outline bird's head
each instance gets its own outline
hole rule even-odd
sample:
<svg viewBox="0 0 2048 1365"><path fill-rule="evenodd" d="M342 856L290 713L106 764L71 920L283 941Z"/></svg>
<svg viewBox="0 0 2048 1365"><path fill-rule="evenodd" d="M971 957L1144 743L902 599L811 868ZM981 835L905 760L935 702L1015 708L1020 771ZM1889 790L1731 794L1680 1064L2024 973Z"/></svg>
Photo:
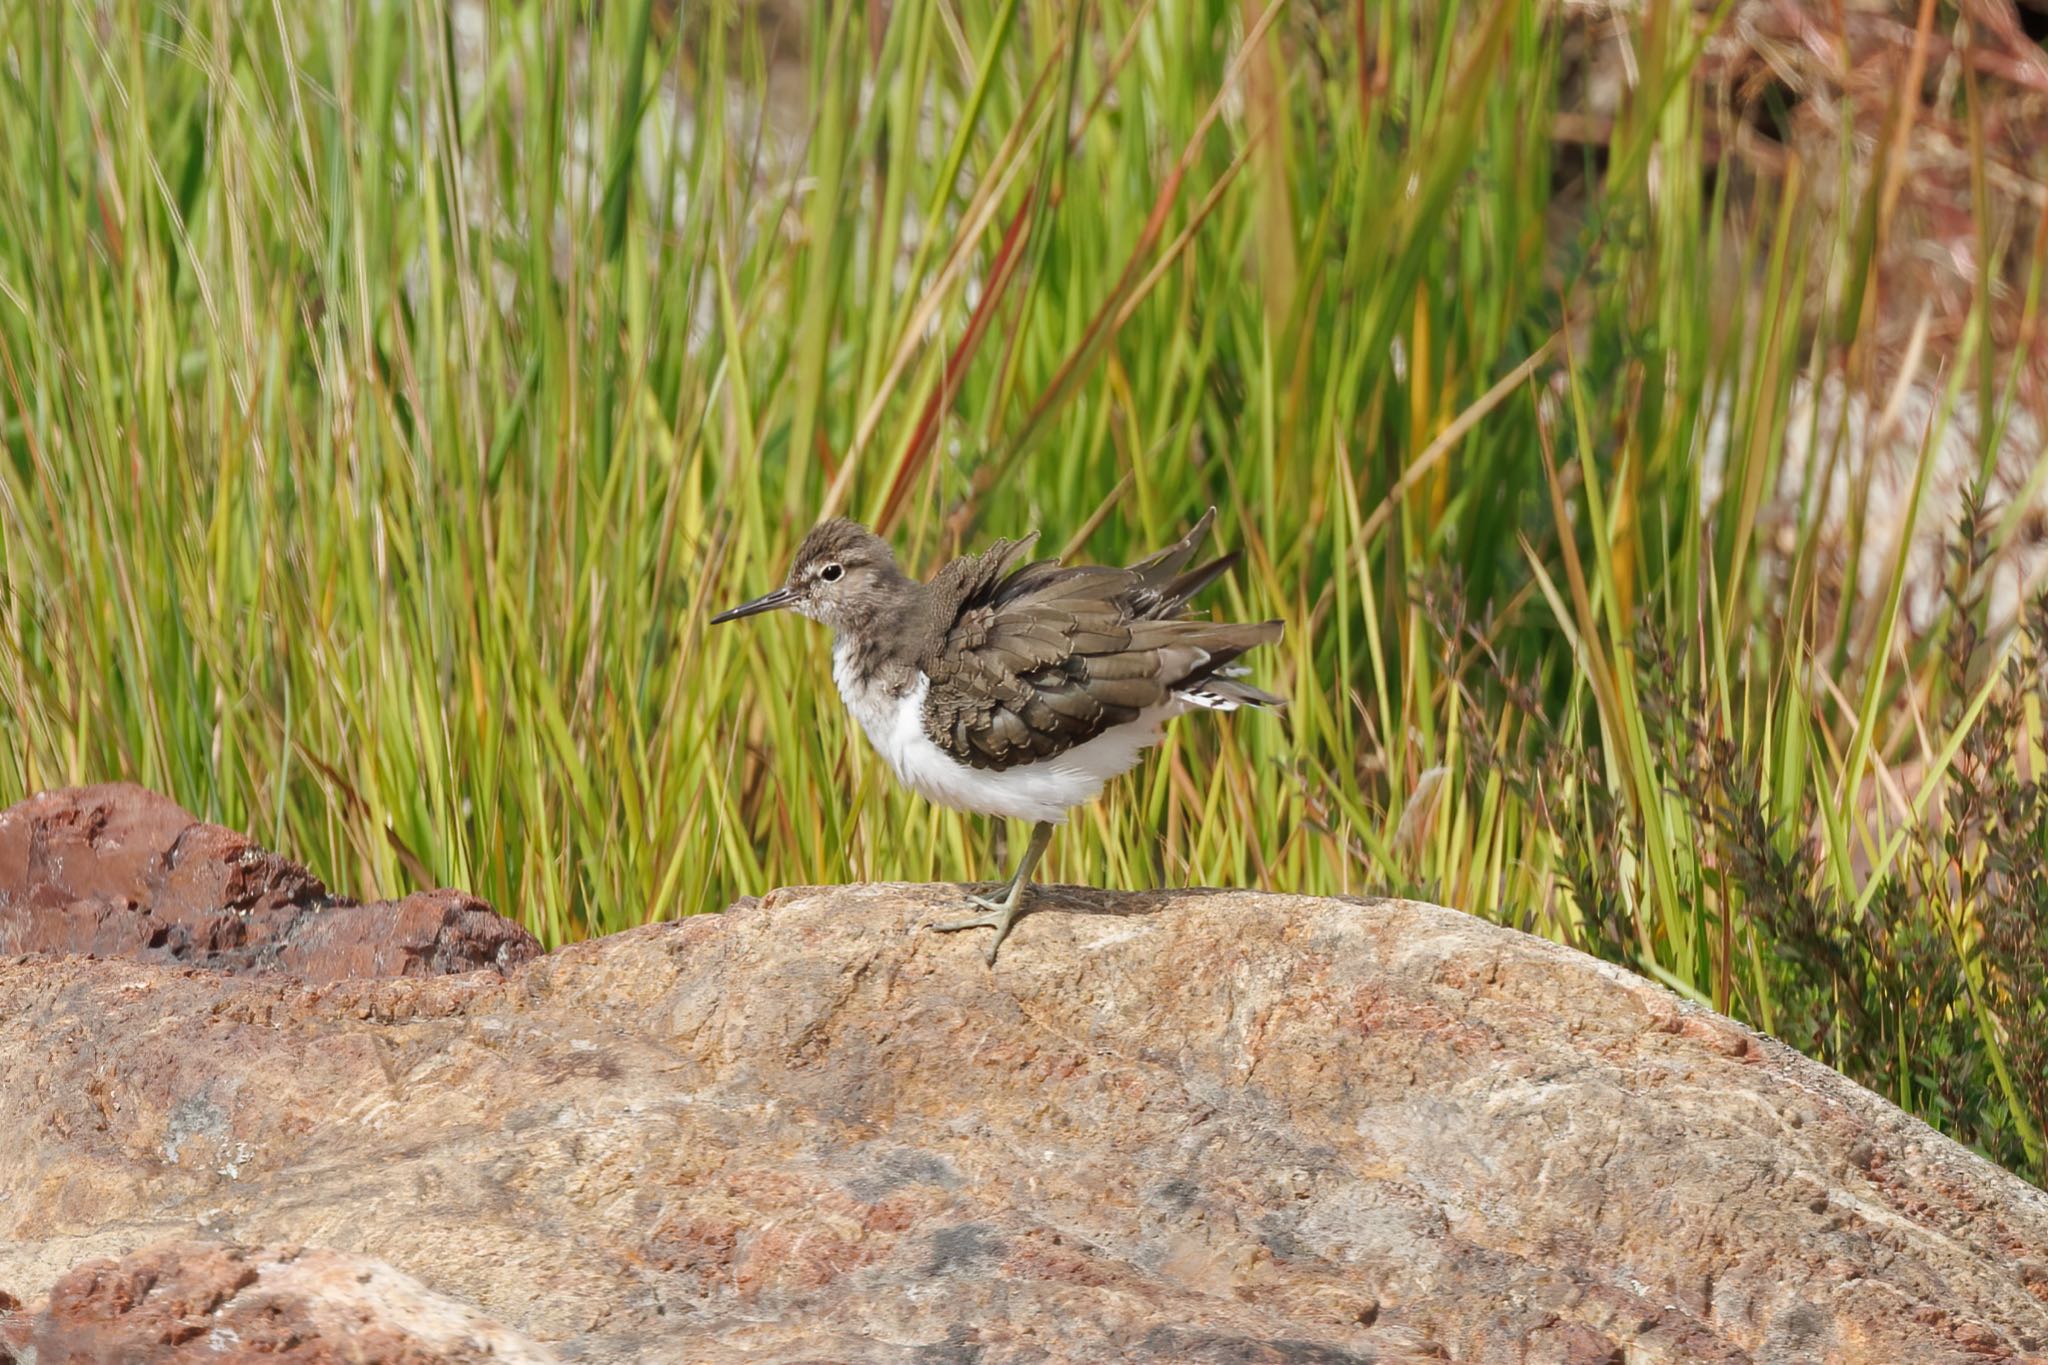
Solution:
<svg viewBox="0 0 2048 1365"><path fill-rule="evenodd" d="M903 580L888 543L863 526L840 517L815 526L799 547L782 587L712 618L713 625L766 611L786 608L839 630L890 600Z"/></svg>

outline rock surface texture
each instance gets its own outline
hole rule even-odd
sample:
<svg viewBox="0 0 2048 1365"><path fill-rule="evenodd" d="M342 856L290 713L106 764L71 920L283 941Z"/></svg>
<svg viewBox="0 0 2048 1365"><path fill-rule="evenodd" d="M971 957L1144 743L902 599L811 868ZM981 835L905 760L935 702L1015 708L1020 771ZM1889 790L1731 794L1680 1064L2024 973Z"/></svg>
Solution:
<svg viewBox="0 0 2048 1365"><path fill-rule="evenodd" d="M164 1242L127 1258L89 1261L65 1275L51 1292L45 1311L8 1322L0 1316L0 1361L33 1359L37 1365L81 1365L154 1359L342 1365L346 1362L501 1362L505 1365L543 1365L560 1357L369 1257L287 1247L244 1249L206 1243Z"/></svg>
<svg viewBox="0 0 2048 1365"><path fill-rule="evenodd" d="M232 1359L264 1322L301 1323L286 1359L470 1359L982 1365L1033 1362L1959 1362L2038 1360L2048 1337L2048 1199L1824 1068L1628 974L1555 946L1434 906L1241 893L1112 894L1051 887L989 970L976 943L918 927L958 906L949 888L882 886L785 890L728 911L569 947L510 972L324 982L98 959L0 958L0 1252L1 1359L47 1341L37 1364L74 1359L66 1340L143 1342L164 1359ZM341 1354L347 1322L384 1324L381 1352Z"/></svg>
<svg viewBox="0 0 2048 1365"><path fill-rule="evenodd" d="M281 971L311 981L382 975L419 975L515 966L540 954L539 944L524 929L465 892L437 890L365 905L330 893L308 870L223 827L201 822L166 797L128 783L49 791L0 812L0 955L27 953L83 954L244 970Z"/></svg>

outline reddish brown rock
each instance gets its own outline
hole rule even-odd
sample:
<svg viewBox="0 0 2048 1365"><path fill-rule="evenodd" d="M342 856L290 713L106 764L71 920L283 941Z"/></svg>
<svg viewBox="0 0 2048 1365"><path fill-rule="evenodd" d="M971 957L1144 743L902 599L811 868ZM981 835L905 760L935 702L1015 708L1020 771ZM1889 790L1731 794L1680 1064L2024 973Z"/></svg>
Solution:
<svg viewBox="0 0 2048 1365"><path fill-rule="evenodd" d="M480 1365L486 1361L538 1365L558 1359L553 1353L370 1257L288 1247L253 1248L198 1242L166 1242L119 1259L90 1260L62 1277L39 1312L15 1314L27 1327L20 1353L33 1349L36 1365L104 1365L108 1362L327 1365Z"/></svg>
<svg viewBox="0 0 2048 1365"><path fill-rule="evenodd" d="M20 1300L0 1289L0 1365L27 1365L31 1340L30 1321Z"/></svg>
<svg viewBox="0 0 2048 1365"><path fill-rule="evenodd" d="M464 892L437 890L367 905L331 895L309 871L232 831L198 821L166 797L126 783L45 792L0 812L0 954L55 953L181 963L239 971L283 971L314 981L381 975L416 975L512 967L537 955L540 947L528 932Z"/></svg>
<svg viewBox="0 0 2048 1365"><path fill-rule="evenodd" d="M1457 913L1417 904L1238 893L1118 894L1052 888L988 970L979 945L918 927L958 909L957 888L866 886L778 892L744 908L568 947L511 972L330 982L75 959L0 962L0 1287L36 1305L78 1264L177 1236L248 1246L306 1245L374 1258L563 1355L583 1361L1030 1365L1421 1362L1880 1362L1915 1365L2040 1361L2048 1335L2048 1199L1839 1076L1624 971Z"/></svg>

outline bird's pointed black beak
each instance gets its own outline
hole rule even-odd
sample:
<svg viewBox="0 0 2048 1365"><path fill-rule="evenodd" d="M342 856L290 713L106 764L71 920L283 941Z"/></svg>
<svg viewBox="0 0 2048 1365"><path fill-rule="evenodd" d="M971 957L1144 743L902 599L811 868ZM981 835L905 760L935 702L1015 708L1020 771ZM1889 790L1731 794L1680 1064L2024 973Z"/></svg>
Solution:
<svg viewBox="0 0 2048 1365"><path fill-rule="evenodd" d="M785 586L712 617L711 624L718 624L765 612L789 607L794 600L794 594Z"/></svg>

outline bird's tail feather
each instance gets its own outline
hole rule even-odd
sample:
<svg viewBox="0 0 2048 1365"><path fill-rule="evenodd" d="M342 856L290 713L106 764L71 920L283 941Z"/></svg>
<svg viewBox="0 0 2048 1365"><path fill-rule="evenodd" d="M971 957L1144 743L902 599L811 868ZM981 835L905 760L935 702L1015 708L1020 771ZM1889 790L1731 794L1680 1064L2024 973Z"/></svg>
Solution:
<svg viewBox="0 0 2048 1365"><path fill-rule="evenodd" d="M1285 709L1285 700L1248 683L1215 674L1200 683L1190 687L1176 690L1175 696L1190 704L1212 710L1231 711L1246 707L1258 709Z"/></svg>

